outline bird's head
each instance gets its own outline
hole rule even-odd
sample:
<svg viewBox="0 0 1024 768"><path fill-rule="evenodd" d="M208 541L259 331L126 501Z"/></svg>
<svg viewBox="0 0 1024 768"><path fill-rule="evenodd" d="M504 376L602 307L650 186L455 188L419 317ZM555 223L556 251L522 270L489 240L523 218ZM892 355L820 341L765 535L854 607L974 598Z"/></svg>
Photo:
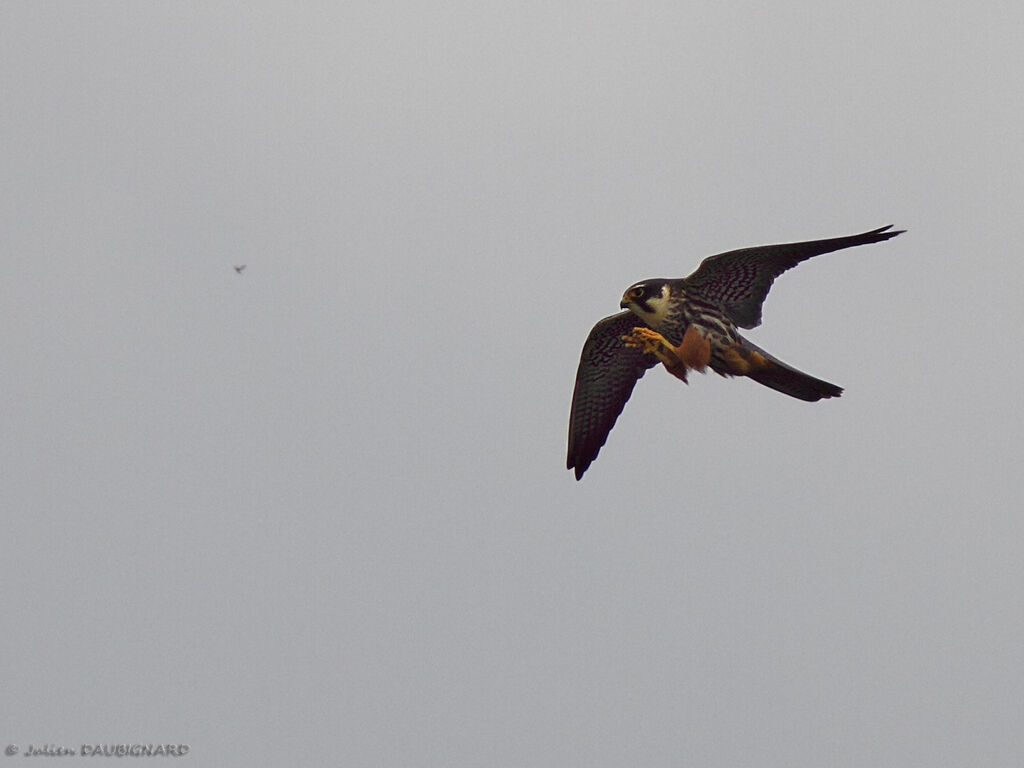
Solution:
<svg viewBox="0 0 1024 768"><path fill-rule="evenodd" d="M667 280L658 278L646 280L635 284L626 290L620 303L621 308L630 310L644 321L652 328L657 329L665 319L668 311L670 300L670 288Z"/></svg>

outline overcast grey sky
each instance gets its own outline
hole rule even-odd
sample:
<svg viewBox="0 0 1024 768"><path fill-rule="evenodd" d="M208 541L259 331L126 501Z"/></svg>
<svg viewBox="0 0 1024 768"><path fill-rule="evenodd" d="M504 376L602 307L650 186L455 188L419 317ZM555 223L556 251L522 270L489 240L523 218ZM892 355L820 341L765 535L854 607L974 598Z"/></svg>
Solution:
<svg viewBox="0 0 1024 768"><path fill-rule="evenodd" d="M3 228L2 347L3 652L0 656L0 741L16 745L187 743L193 765L498 766L1007 766L1024 764L1024 555L1021 388L1024 8L1019 2L590 2L80 3L7 0L0 7L0 224ZM580 484L564 469L568 403L585 334L639 278L687 275L705 255L743 246L851 234L888 224L909 230L896 240L815 258L776 282L753 340L796 367L847 388L841 400L803 404L747 381L695 376L688 388L658 369L642 380L601 455Z"/></svg>

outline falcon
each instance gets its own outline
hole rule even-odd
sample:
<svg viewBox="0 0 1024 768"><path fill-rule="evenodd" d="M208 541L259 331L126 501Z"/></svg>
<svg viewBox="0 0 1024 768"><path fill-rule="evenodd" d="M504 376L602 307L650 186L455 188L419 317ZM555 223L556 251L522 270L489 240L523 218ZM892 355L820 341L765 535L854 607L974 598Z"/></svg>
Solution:
<svg viewBox="0 0 1024 768"><path fill-rule="evenodd" d="M689 277L678 279L656 278L636 283L625 291L619 306L626 311L601 319L590 332L581 353L570 414L567 466L579 480L597 456L637 382L647 370L662 362L667 371L686 383L688 370L704 372L708 367L723 376L744 376L786 395L809 402L840 396L843 389L790 367L741 336L736 328L753 329L761 323L761 308L775 277L806 259L837 250L884 241L903 233L888 226L857 235L802 242L744 248L707 257Z"/></svg>

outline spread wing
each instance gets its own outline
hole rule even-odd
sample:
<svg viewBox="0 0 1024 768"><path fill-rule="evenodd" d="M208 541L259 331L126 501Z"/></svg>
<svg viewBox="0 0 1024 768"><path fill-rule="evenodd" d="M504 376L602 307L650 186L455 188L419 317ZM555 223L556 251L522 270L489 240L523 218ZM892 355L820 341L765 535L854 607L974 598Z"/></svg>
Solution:
<svg viewBox="0 0 1024 768"><path fill-rule="evenodd" d="M762 246L731 251L707 257L686 281L690 292L720 305L724 311L740 328L754 328L761 323L761 307L776 276L805 260L818 255L851 247L883 241L899 234L903 231L890 231L891 225L864 233L851 236L795 243Z"/></svg>
<svg viewBox="0 0 1024 768"><path fill-rule="evenodd" d="M635 328L646 324L630 310L602 319L594 326L584 345L577 374L570 416L567 468L574 469L578 481L594 460L630 396L635 384L646 371L659 362L655 355L644 355L640 350L626 347L620 337Z"/></svg>

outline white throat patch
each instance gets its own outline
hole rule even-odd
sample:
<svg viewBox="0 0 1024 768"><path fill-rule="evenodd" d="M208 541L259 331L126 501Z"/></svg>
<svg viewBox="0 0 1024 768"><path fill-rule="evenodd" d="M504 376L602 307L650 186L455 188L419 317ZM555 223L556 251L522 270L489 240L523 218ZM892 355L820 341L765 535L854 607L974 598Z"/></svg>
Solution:
<svg viewBox="0 0 1024 768"><path fill-rule="evenodd" d="M669 287L666 283L662 288L660 296L648 299L646 303L651 308L652 312L646 312L637 302L631 302L630 307L633 312L642 319L653 329L657 330L664 321L668 313L670 301L669 300L670 292Z"/></svg>

